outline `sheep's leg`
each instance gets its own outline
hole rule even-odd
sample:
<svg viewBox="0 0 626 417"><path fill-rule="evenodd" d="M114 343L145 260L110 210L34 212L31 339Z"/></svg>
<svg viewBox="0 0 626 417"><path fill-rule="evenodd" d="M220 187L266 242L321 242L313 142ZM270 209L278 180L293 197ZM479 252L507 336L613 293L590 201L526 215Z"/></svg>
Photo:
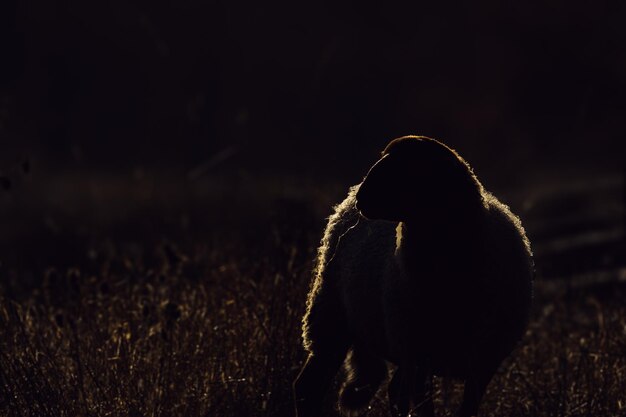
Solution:
<svg viewBox="0 0 626 417"><path fill-rule="evenodd" d="M418 377L417 382L414 386L414 391L412 395L410 412L409 415L413 417L434 417L434 407L432 395L432 377L418 373Z"/></svg>
<svg viewBox="0 0 626 417"><path fill-rule="evenodd" d="M387 375L387 366L384 360L380 357L372 353L366 346L360 345L354 345L351 352L345 362L346 378L340 392L340 409L346 414L353 414L359 411L366 410L371 400L375 395L380 385Z"/></svg>
<svg viewBox="0 0 626 417"><path fill-rule="evenodd" d="M321 415L322 406L324 397L336 374L344 360L349 346L345 346L344 348L333 351L327 351L323 353L310 354L307 359L300 373L294 383L294 392L296 412L296 417L316 417Z"/></svg>
<svg viewBox="0 0 626 417"><path fill-rule="evenodd" d="M463 399L458 415L460 417L472 417L477 416L479 406L488 384L497 369L499 364L494 364L492 363L480 369L474 369L466 379L464 388Z"/></svg>
<svg viewBox="0 0 626 417"><path fill-rule="evenodd" d="M428 392L430 376L423 369L410 366L408 367L399 367L394 374L389 384L388 392L391 414L394 417L404 417L408 416L423 417L434 417L434 406L432 400L432 395Z"/></svg>
<svg viewBox="0 0 626 417"><path fill-rule="evenodd" d="M325 395L334 378L345 359L351 344L346 331L338 300L334 297L335 292L325 293L320 293L311 308L307 324L307 335L310 342L309 349L309 354L303 367L293 385L296 410L297 417L315 417L320 416Z"/></svg>
<svg viewBox="0 0 626 417"><path fill-rule="evenodd" d="M408 415L409 407L409 393L407 379L405 370L402 368L397 368L394 373L388 387L388 392L390 411L392 417L405 417Z"/></svg>
<svg viewBox="0 0 626 417"><path fill-rule="evenodd" d="M434 417L434 406L432 398L432 376L429 369L422 367L417 367L414 372L410 381L411 394L409 415L413 417Z"/></svg>

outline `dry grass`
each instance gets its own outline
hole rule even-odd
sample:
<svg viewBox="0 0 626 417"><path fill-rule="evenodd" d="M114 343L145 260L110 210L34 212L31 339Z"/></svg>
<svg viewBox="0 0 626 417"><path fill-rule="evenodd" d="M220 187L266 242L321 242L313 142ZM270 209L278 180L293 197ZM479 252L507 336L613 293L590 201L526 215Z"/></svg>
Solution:
<svg viewBox="0 0 626 417"><path fill-rule="evenodd" d="M0 415L75 416L172 416L292 416L291 383L303 359L299 328L317 235L309 230L296 235L283 234L276 227L264 238L245 242L234 236L215 237L202 244L175 244L163 242L130 245L103 240L72 268L59 270L49 267L37 288L17 296L9 283L20 280L3 269L0 306ZM482 407L482 416L626 416L626 290L616 284L576 290L560 284L538 282L537 301L531 324L524 340L492 381ZM437 381L436 403L439 415L451 416L459 398L459 386L454 384L443 402L441 381ZM383 390L373 404L371 416L387 415ZM335 413L332 392L328 400L328 413Z"/></svg>
<svg viewBox="0 0 626 417"><path fill-rule="evenodd" d="M97 254L100 271L92 275L78 268L65 271L48 270L42 287L19 304L4 297L0 301L0 415L68 415L276 415L290 410L289 385L300 360L298 317L301 313L306 287L307 266L295 263L296 258L303 258L296 247L275 256L285 256L282 265L275 265L273 256L251 253L234 258L208 247L199 247L193 254L183 254L168 243L158 247L152 260L139 259L128 252L116 250L108 256Z"/></svg>

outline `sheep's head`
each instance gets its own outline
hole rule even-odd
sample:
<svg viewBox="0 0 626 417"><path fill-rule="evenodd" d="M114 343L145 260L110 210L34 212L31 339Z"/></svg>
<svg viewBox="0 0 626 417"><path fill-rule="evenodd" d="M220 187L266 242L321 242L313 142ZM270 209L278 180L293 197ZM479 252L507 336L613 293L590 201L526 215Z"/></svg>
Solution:
<svg viewBox="0 0 626 417"><path fill-rule="evenodd" d="M452 210L471 210L482 206L481 187L468 165L456 152L440 142L426 137L406 136L391 141L382 153L382 157L369 170L356 195L356 207L366 218L396 221L405 221L418 217L430 217L439 213L448 213Z"/></svg>

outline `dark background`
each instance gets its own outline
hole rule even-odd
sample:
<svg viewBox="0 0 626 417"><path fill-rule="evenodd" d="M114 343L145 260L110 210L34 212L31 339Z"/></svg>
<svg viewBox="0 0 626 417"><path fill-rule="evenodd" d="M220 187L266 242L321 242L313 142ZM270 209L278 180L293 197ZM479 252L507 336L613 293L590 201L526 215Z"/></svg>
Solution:
<svg viewBox="0 0 626 417"><path fill-rule="evenodd" d="M350 185L359 181L389 139L406 134L421 134L444 140L471 163L482 182L521 215L533 240L573 233L623 230L623 184L626 94L626 9L624 2L536 1L507 6L500 2L415 2L411 5L320 2L185 1L171 2L10 0L2 2L0 134L0 206L6 262L20 258L17 241L48 236L57 248L60 234L111 233L121 223L144 224L135 235L185 226L206 236L229 220L251 232L269 233L258 220L261 212L273 222L302 222L304 218L316 219L315 230L321 230L322 220ZM42 256L59 261L45 248Z"/></svg>
<svg viewBox="0 0 626 417"><path fill-rule="evenodd" d="M109 171L144 166L193 168L226 148L230 165L257 172L359 176L389 139L406 134L422 134L445 140L482 171L494 172L494 180L516 177L537 169L558 172L563 165L577 170L621 168L626 120L623 116L626 104L626 7L622 2L534 1L508 6L500 2L415 2L411 5L314 2L304 5L292 2L210 1L149 2L135 1L80 2L76 1L10 0L2 2L2 113L2 158L27 153L57 167Z"/></svg>

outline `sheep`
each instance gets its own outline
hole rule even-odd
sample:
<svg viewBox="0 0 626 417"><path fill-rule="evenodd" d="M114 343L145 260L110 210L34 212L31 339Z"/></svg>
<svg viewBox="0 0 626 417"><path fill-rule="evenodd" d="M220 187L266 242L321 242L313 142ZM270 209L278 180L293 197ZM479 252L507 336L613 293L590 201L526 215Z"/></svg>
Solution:
<svg viewBox="0 0 626 417"><path fill-rule="evenodd" d="M381 384L395 368L388 386L389 405L393 416L434 416L431 388L433 375L461 379L465 382L463 399L458 415L464 417L475 416L486 387L503 359L509 355L525 331L532 301L533 263L530 245L519 219L509 208L484 189L468 164L453 150L437 140L421 136L406 136L391 141L360 184L351 187L347 197L329 218L321 244L303 319L303 344L308 356L293 386L297 417L320 416L324 396L343 363L345 370L339 397L339 410L348 415L364 412Z"/></svg>

